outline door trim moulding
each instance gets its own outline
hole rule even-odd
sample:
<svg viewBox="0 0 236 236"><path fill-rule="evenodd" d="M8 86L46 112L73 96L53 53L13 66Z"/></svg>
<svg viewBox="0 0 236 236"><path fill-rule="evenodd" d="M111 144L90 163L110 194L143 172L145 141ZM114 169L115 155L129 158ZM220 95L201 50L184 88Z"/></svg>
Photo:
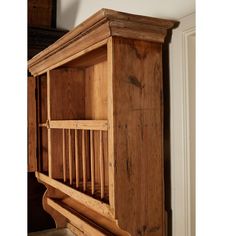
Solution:
<svg viewBox="0 0 236 236"><path fill-rule="evenodd" d="M171 116L170 120L171 140L171 194L172 216L172 232L173 236L195 236L191 233L195 231L195 217L191 218L195 213L195 209L191 209L191 198L190 167L190 145L189 102L188 51L188 42L190 38L195 35L195 13L179 19L180 23L179 27L173 31L172 41L170 45L170 106ZM194 214L190 212L194 210Z"/></svg>

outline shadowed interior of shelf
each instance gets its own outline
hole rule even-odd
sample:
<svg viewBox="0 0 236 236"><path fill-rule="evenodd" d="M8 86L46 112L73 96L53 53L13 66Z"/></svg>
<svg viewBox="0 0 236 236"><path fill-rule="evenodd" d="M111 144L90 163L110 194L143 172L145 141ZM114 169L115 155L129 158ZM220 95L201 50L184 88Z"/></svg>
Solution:
<svg viewBox="0 0 236 236"><path fill-rule="evenodd" d="M53 178L89 195L108 203L109 202L107 140L107 58L107 48L103 46L95 50L92 54L88 53L81 57L72 61L37 78L38 113L39 152L39 161L38 159L39 170ZM50 134L50 141L47 139Z"/></svg>

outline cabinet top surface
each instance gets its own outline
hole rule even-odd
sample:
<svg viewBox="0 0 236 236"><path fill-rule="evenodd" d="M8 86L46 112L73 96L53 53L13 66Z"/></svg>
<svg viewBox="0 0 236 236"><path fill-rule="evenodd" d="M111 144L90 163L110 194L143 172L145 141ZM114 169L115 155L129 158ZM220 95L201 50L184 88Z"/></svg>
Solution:
<svg viewBox="0 0 236 236"><path fill-rule="evenodd" d="M30 71L33 75L41 73L35 72L31 68L48 58L57 52L63 50L67 47L85 36L89 37L90 33L98 28L103 26L103 30L99 34L104 34L104 38L108 38L110 36L116 36L136 38L154 41L163 43L166 35L166 31L173 28L177 25L177 21L138 15L121 12L109 9L101 9L86 20L70 31L54 43L28 61L28 66ZM156 40L153 36L147 37L149 36L144 37L149 33L156 34ZM96 39L94 39L92 43L96 43ZM162 36L158 37L158 34Z"/></svg>

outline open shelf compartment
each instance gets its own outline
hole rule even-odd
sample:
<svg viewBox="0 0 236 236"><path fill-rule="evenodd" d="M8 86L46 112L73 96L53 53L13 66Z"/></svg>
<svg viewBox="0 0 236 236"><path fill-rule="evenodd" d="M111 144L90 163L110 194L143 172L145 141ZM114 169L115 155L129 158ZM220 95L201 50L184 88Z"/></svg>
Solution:
<svg viewBox="0 0 236 236"><path fill-rule="evenodd" d="M62 182L80 191L104 202L109 203L108 148L108 120L107 107L108 103L107 86L107 49L105 45L71 61L38 77L37 95L38 97L38 126L39 166L39 171L46 174L51 178Z"/></svg>

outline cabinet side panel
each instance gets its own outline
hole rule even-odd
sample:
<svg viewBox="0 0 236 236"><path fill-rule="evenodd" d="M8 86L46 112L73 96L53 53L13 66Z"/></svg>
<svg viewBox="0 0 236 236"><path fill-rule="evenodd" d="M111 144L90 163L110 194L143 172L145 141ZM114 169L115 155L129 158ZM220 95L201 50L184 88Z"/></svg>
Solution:
<svg viewBox="0 0 236 236"><path fill-rule="evenodd" d="M27 82L28 90L28 94L27 98L28 102L28 172L33 172L37 170L37 166L36 149L37 145L36 136L36 98L35 93L36 85L36 81L34 77L28 77L28 84Z"/></svg>
<svg viewBox="0 0 236 236"><path fill-rule="evenodd" d="M119 226L127 231L133 236L141 235L144 236L162 236L164 231L163 210L164 212L163 151L163 120L162 116L163 112L162 97L162 51L161 44L115 37L113 40L113 89L114 111L114 151L115 173L115 200L116 216Z"/></svg>
<svg viewBox="0 0 236 236"><path fill-rule="evenodd" d="M47 172L48 170L48 138L47 129L44 127L39 127L39 124L42 124L46 122L47 118L47 78L45 74L41 75L41 76L37 77L37 126L38 124L37 130L37 134L38 154L37 152L38 158L38 170L43 172Z"/></svg>

